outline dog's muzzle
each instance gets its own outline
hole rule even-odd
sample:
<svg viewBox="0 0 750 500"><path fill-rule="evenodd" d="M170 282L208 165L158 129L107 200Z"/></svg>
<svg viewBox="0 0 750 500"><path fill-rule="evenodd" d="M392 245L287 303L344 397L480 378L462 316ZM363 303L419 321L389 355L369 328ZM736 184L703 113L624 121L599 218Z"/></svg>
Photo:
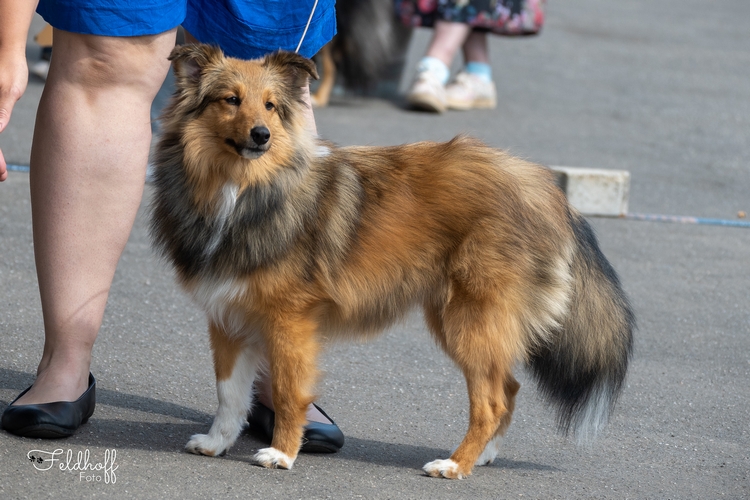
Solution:
<svg viewBox="0 0 750 500"><path fill-rule="evenodd" d="M267 127L261 126L251 128L250 135L247 141L243 143L239 143L230 138L225 139L225 142L236 150L239 155L248 159L255 159L261 156L264 152L268 150L270 146L269 142L271 135L270 131Z"/></svg>
<svg viewBox="0 0 750 500"><path fill-rule="evenodd" d="M262 126L258 126L251 129L250 134L252 141L259 146L265 145L269 141L270 137L270 130L266 127Z"/></svg>

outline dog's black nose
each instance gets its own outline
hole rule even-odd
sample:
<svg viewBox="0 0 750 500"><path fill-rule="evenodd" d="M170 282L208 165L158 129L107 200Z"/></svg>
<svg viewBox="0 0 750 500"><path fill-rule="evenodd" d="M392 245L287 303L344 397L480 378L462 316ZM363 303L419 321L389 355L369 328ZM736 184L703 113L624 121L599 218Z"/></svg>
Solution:
<svg viewBox="0 0 750 500"><path fill-rule="evenodd" d="M263 126L258 126L252 128L250 132L251 137L255 144L259 145L263 145L267 143L270 138L270 132L268 128Z"/></svg>

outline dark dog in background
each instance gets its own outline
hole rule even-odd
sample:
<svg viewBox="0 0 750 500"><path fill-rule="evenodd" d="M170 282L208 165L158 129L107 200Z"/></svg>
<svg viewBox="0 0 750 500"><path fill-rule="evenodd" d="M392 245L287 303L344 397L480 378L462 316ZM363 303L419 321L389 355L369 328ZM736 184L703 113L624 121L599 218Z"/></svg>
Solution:
<svg viewBox="0 0 750 500"><path fill-rule="evenodd" d="M336 4L337 34L334 39L321 49L313 59L318 63L321 77L320 82L312 98L313 106L324 107L328 105L333 88L338 80L348 89L361 92L372 90L382 77L395 77L390 74L398 70L398 64L403 61L411 37L412 29L404 26L395 15L393 0L338 0Z"/></svg>

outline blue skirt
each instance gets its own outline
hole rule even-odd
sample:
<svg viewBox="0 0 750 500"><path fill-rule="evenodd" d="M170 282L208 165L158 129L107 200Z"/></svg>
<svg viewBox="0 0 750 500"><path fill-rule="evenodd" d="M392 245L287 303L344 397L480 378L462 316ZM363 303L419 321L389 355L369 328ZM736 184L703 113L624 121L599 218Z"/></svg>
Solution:
<svg viewBox="0 0 750 500"><path fill-rule="evenodd" d="M58 29L76 33L123 37L159 34L181 25L200 42L219 45L228 56L248 59L260 57L280 49L294 51L301 39L316 0L66 0L39 0L37 11L49 24ZM335 0L319 0L299 53L310 58L336 34Z"/></svg>

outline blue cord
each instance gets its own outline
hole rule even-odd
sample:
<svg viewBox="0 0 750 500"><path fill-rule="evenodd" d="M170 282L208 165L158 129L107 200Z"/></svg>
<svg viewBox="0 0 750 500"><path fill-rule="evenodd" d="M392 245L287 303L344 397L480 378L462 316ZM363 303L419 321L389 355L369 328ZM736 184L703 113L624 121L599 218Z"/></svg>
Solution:
<svg viewBox="0 0 750 500"><path fill-rule="evenodd" d="M633 220L657 222L665 222L704 225L710 225L730 227L750 228L750 221L742 221L694 217L688 216L678 216L647 214L637 214L631 213L624 216L625 219Z"/></svg>

